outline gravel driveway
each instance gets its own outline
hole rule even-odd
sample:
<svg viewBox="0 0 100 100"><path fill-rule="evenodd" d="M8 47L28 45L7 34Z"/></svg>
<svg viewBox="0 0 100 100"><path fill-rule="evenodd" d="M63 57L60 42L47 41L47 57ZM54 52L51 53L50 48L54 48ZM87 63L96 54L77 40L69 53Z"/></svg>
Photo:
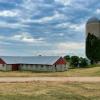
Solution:
<svg viewBox="0 0 100 100"><path fill-rule="evenodd" d="M9 83L22 82L27 82L40 81L45 81L50 82L48 81L53 82L51 81L56 82L100 82L100 77L0 77L0 83Z"/></svg>

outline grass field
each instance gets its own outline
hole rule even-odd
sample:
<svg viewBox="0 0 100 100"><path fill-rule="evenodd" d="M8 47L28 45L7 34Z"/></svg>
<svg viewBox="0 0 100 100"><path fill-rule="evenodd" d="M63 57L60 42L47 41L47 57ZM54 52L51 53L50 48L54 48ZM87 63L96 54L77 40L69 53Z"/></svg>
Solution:
<svg viewBox="0 0 100 100"><path fill-rule="evenodd" d="M64 83L60 82L43 82L37 81L39 82L35 82L19 83L0 83L0 100L100 100L100 83L87 83L69 82ZM39 73L27 71L26 72L22 71L24 72L15 71L17 72L0 72L0 77L6 77L10 76L17 77L23 76L21 77L40 76L46 76L50 77L57 76L63 77L64 76L100 76L100 67L98 66L98 67L87 68L71 69L67 70L69 71L63 72L53 72L45 73L43 72Z"/></svg>
<svg viewBox="0 0 100 100"><path fill-rule="evenodd" d="M38 72L24 71L19 72L21 71L14 71L4 72L0 71L0 77L10 77L8 76L17 77L21 77L19 76L24 77L33 77L31 76L36 77L40 77L38 76L47 77L60 77L58 76L63 77L74 76L72 77L77 76L100 76L100 67L98 66L96 67L88 68L84 68L70 69L68 71L62 72Z"/></svg>
<svg viewBox="0 0 100 100"><path fill-rule="evenodd" d="M49 82L50 83L44 82L34 82L32 83L0 83L0 100L100 100L100 83L65 83Z"/></svg>

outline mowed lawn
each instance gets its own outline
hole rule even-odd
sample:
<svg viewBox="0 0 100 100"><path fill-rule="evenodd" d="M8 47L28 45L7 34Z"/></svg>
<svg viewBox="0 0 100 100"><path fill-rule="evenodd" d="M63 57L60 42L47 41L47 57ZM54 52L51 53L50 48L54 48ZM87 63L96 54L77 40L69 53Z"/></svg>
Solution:
<svg viewBox="0 0 100 100"><path fill-rule="evenodd" d="M62 72L39 72L25 71L12 71L6 72L0 71L0 77L41 77L39 76L44 77L63 77L74 76L72 77L77 76L100 76L100 66L96 66L98 67L86 68L69 69L68 71Z"/></svg>
<svg viewBox="0 0 100 100"><path fill-rule="evenodd" d="M100 100L100 83L65 83L49 82L50 83L46 82L33 82L31 83L0 83L0 100Z"/></svg>

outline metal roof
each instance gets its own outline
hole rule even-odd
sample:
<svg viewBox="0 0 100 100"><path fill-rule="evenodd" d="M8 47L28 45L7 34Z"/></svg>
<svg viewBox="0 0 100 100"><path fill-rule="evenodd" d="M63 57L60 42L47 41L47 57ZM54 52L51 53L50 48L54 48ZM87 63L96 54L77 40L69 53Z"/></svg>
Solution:
<svg viewBox="0 0 100 100"><path fill-rule="evenodd" d="M94 17L90 18L87 22L87 24L92 23L99 23L100 21L98 18Z"/></svg>
<svg viewBox="0 0 100 100"><path fill-rule="evenodd" d="M1 56L0 58L7 64L40 64L51 65L55 63L60 57L58 56L22 56L24 57L18 56Z"/></svg>

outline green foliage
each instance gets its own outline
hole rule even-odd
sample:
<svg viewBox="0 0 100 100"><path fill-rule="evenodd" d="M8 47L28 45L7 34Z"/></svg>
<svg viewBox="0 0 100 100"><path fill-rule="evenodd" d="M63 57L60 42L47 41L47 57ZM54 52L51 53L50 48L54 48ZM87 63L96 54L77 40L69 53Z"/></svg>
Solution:
<svg viewBox="0 0 100 100"><path fill-rule="evenodd" d="M91 64L92 63L100 61L100 39L93 35L89 33L86 40L86 53L87 57L91 60Z"/></svg>
<svg viewBox="0 0 100 100"><path fill-rule="evenodd" d="M82 58L82 56L79 60L79 67L84 67L88 66L88 62L86 58Z"/></svg>
<svg viewBox="0 0 100 100"><path fill-rule="evenodd" d="M85 58L80 57L76 56L72 56L66 55L65 57L64 55L64 60L65 58L66 62L69 62L70 66L75 68L76 67L86 67L88 64L88 60Z"/></svg>
<svg viewBox="0 0 100 100"><path fill-rule="evenodd" d="M71 56L67 55L63 57L65 58L64 59L69 62L70 61L70 57Z"/></svg>
<svg viewBox="0 0 100 100"><path fill-rule="evenodd" d="M79 64L79 57L77 56L72 56L70 60L70 65L74 67L77 67Z"/></svg>

